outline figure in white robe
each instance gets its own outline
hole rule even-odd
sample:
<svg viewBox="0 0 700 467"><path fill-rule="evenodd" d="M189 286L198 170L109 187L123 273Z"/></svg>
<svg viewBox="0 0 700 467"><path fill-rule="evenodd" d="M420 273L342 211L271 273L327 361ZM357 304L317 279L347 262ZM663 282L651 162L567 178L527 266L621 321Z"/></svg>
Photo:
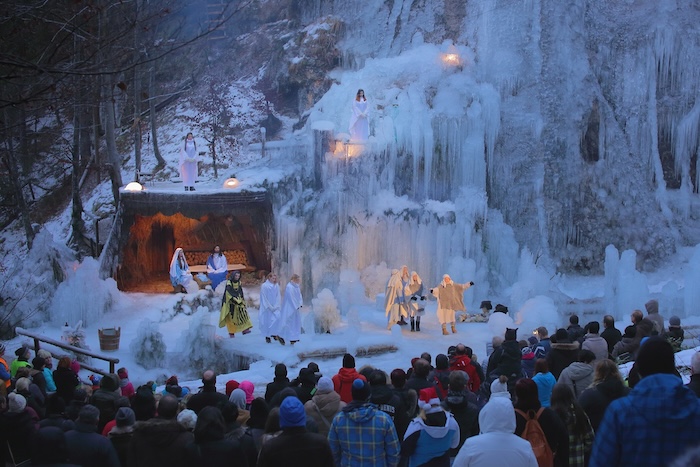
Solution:
<svg viewBox="0 0 700 467"><path fill-rule="evenodd" d="M180 161L179 165L181 178L183 182L186 191L195 191L194 185L197 179L198 169L198 156L196 144L192 133L188 133L180 152Z"/></svg>
<svg viewBox="0 0 700 467"><path fill-rule="evenodd" d="M280 343L284 345L286 339L293 344L300 339L302 323L302 319L300 309L304 303L300 289L300 276L294 274L287 285L285 290L285 294L283 300L280 318L281 324L279 338Z"/></svg>
<svg viewBox="0 0 700 467"><path fill-rule="evenodd" d="M463 295L465 291L473 285L473 282L462 284L458 284L453 281L449 275L445 274L441 283L429 291L437 298L438 302L437 314L439 322L441 323L443 335L447 335L446 325L450 323L452 332L456 334L455 317L455 311L465 311Z"/></svg>
<svg viewBox="0 0 700 467"><path fill-rule="evenodd" d="M175 251L171 260L169 272L171 283L177 292L178 291L182 290L186 292L187 287L192 280L192 276L182 248L177 248Z"/></svg>
<svg viewBox="0 0 700 467"><path fill-rule="evenodd" d="M421 317L424 313L425 308L426 298L423 293L424 287L421 279L417 272L413 271L410 276L410 280L408 284L405 288L405 293L408 311L410 316L411 332L416 331L420 332L420 327Z"/></svg>
<svg viewBox="0 0 700 467"><path fill-rule="evenodd" d="M350 120L349 131L351 136L351 140L356 141L366 141L369 136L369 105L362 89L359 89L357 93L356 97L352 105L352 112Z"/></svg>
<svg viewBox="0 0 700 467"><path fill-rule="evenodd" d="M206 264L207 268L207 276L211 282L211 287L215 290L217 286L225 280L227 275L228 265L226 256L221 251L219 246L217 244L208 259Z"/></svg>
<svg viewBox="0 0 700 467"><path fill-rule="evenodd" d="M271 343L271 337L278 341L280 330L280 315L282 300L277 275L273 273L267 275L267 280L261 285L260 294L259 322L261 331L267 343Z"/></svg>
<svg viewBox="0 0 700 467"><path fill-rule="evenodd" d="M400 270L394 269L387 284L385 295L385 314L388 320L387 329L391 329L394 324L407 324L403 318L408 315L405 304L405 285L402 279L402 274Z"/></svg>

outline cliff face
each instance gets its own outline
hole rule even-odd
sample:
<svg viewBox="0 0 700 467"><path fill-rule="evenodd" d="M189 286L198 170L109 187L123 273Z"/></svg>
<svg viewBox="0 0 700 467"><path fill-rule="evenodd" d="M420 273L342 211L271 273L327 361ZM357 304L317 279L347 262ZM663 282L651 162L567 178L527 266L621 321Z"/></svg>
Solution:
<svg viewBox="0 0 700 467"><path fill-rule="evenodd" d="M700 105L695 103L698 91L700 39L698 2L641 0L622 2L598 0L531 0L523 2L481 1L355 0L277 1L273 3L286 15L262 26L255 35L276 46L277 53L257 54L257 63L266 60L262 85L280 108L301 116L301 123L318 111L328 116L333 82L350 90L364 82L377 106L372 132L378 136L390 113L391 97L404 104L401 109L426 115L420 126L405 128L431 132L419 142L414 134L387 164L395 164L395 176L408 166L421 172L417 178L392 183L396 196L406 195L416 201L458 199L458 187L471 184L482 185L490 208L501 212L519 244L564 270L601 271L606 244L614 243L619 249L635 248L640 267L653 267L680 245L699 243L697 196L699 183L697 166ZM469 97L454 99L465 115L453 115L435 103L454 77L436 79L427 87L412 86L406 70L388 68L384 73L404 73L395 77L396 94L367 79L385 61L402 56L424 44L435 44L443 50L456 47L462 55L461 74L468 77L480 108L476 118ZM440 157L468 140L473 152L475 118L483 123L483 174L464 171L456 176L449 163L440 166ZM392 118L399 147L402 135L401 118ZM498 112L495 126L489 113ZM452 163L465 155L455 154ZM252 34L239 40L252 41ZM401 93L410 94L401 102Z"/></svg>

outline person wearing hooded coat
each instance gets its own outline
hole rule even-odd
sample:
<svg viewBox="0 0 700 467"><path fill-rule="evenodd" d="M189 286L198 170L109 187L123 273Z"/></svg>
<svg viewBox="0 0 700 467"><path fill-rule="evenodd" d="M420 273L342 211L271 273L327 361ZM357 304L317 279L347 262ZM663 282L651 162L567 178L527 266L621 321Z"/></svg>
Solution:
<svg viewBox="0 0 700 467"><path fill-rule="evenodd" d="M327 437L334 416L346 406L346 403L341 400L339 394L334 391L332 379L326 377L321 377L317 383L316 387L316 391L312 398L303 405L306 413L306 417L314 420L318 428L318 432L325 437Z"/></svg>
<svg viewBox="0 0 700 467"><path fill-rule="evenodd" d="M359 378L366 382L366 378L358 373L355 368L355 358L350 354L345 354L343 357L343 367L332 378L334 385L334 390L339 394L342 401L348 403L352 402L352 395L351 391L354 380Z"/></svg>
<svg viewBox="0 0 700 467"><path fill-rule="evenodd" d="M588 416L594 431L597 431L604 414L611 402L628 394L630 390L625 384L617 366L612 360L604 360L595 369L593 381L590 387L584 390L579 397L578 401Z"/></svg>
<svg viewBox="0 0 700 467"><path fill-rule="evenodd" d="M499 348L494 351L493 360L494 369L489 376L491 380L502 375L507 376L509 383L509 387L512 387L516 380L522 376L522 354L517 339L517 329L506 329L504 342Z"/></svg>
<svg viewBox="0 0 700 467"><path fill-rule="evenodd" d="M659 312L659 304L657 300L652 299L648 301L645 305L648 314L646 318L652 321L654 325L655 334L662 334L665 330L664 324L665 320L663 316Z"/></svg>
<svg viewBox="0 0 700 467"><path fill-rule="evenodd" d="M394 324L405 324L404 318L408 315L406 307L405 285L402 280L401 273L398 269L393 269L389 280L386 287L385 298L385 314L387 318L387 329L391 329Z"/></svg>
<svg viewBox="0 0 700 467"><path fill-rule="evenodd" d="M272 382L267 384L266 388L265 397L265 402L270 403L273 397L282 390L290 385L290 382L288 378L287 368L285 364L279 362L275 367L274 374L274 378Z"/></svg>
<svg viewBox="0 0 700 467"><path fill-rule="evenodd" d="M455 418L460 429L460 443L455 449L451 449L450 456L454 457L468 437L476 436L479 432L478 418L480 410L477 401L476 395L470 391L467 386L469 377L465 371L458 370L451 373L449 379L449 383L447 395L442 403L443 407L451 413Z"/></svg>
<svg viewBox="0 0 700 467"><path fill-rule="evenodd" d="M453 467L491 467L495 465L527 467L538 467L538 463L531 446L529 442L514 434L516 423L515 415L511 401L505 398L493 398L482 408L479 417L480 434L467 439L454 460Z"/></svg>
<svg viewBox="0 0 700 467"><path fill-rule="evenodd" d="M30 458L33 448L33 437L38 428L39 418L33 410L27 407L26 399L21 395L13 392L7 395L7 411L0 413L0 439L4 440L0 446L1 459L10 462L11 458L8 451L8 445L12 451L12 455L16 463L22 462Z"/></svg>
<svg viewBox="0 0 700 467"><path fill-rule="evenodd" d="M575 397L578 398L584 390L590 386L593 380L594 368L591 363L595 360L595 355L589 350L580 350L578 361L572 363L562 371L558 379L558 383L565 384L570 387L573 392Z"/></svg>
<svg viewBox="0 0 700 467"><path fill-rule="evenodd" d="M296 394L300 401L304 404L308 401L311 400L316 391L316 379L312 370L308 368L302 368L299 373L299 385L294 387Z"/></svg>
<svg viewBox="0 0 700 467"><path fill-rule="evenodd" d="M555 336L556 341L552 340L551 349L546 357L550 372L558 379L563 369L577 360L580 347L579 342L571 342L565 329L561 328L556 331Z"/></svg>
<svg viewBox="0 0 700 467"><path fill-rule="evenodd" d="M90 399L90 404L98 408L100 415L97 431L101 433L106 423L114 419L117 411L117 399L121 398L121 393L119 383L119 377L115 374L109 374L100 379L100 386L98 390L94 392Z"/></svg>
<svg viewBox="0 0 700 467"><path fill-rule="evenodd" d="M674 353L670 343L660 337L653 336L640 346L636 361L641 379L628 396L615 399L607 408L596 434L589 467L635 466L639 467L668 465L673 457L698 444L698 434L700 430L700 400L683 382L676 374Z"/></svg>
<svg viewBox="0 0 700 467"><path fill-rule="evenodd" d="M187 292L187 288L192 280L192 276L182 248L177 248L172 257L169 268L169 274L171 282L175 292Z"/></svg>
<svg viewBox="0 0 700 467"><path fill-rule="evenodd" d="M412 420L407 429L401 447L401 459L408 459L410 466L450 467L450 450L458 447L460 442L460 428L453 415L442 408L439 399L435 398L420 404L421 411L417 417Z"/></svg>
<svg viewBox="0 0 700 467"><path fill-rule="evenodd" d="M128 466L133 467L184 467L192 465L187 463L185 456L185 447L192 443L194 439L193 434L176 420L179 403L176 397L172 395L164 395L159 402L157 416L149 420L136 423L129 448L128 459Z"/></svg>
<svg viewBox="0 0 700 467"><path fill-rule="evenodd" d="M185 447L185 457L188 465L197 466L220 467L248 467L247 457L237 439L225 439L225 423L221 411L215 407L208 406L202 409L198 415L194 431L194 442Z"/></svg>

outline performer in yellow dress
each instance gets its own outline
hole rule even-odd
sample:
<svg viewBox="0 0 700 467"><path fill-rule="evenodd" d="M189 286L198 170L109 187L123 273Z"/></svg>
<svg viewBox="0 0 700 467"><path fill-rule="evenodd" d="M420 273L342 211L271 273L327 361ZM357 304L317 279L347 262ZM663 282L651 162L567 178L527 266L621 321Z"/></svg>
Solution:
<svg viewBox="0 0 700 467"><path fill-rule="evenodd" d="M240 271L234 271L226 282L226 286L219 318L219 327L226 326L230 337L235 337L235 332L242 332L244 334L248 334L253 326L247 311L245 300L241 283L241 275Z"/></svg>

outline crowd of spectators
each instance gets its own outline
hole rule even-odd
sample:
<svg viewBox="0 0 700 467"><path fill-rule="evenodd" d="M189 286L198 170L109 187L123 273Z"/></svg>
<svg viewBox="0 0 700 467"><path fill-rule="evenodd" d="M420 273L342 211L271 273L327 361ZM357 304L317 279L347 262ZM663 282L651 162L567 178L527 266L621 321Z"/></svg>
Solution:
<svg viewBox="0 0 700 467"><path fill-rule="evenodd" d="M581 327L575 314L567 327L555 330L553 336L542 326L527 340L518 340L516 328L492 339L493 350L481 364L470 347L460 343L433 357L426 352L406 363L408 368L383 369L366 366L357 369L354 356L346 354L336 375L322 375L317 364L309 363L290 381L286 365L276 364L271 382L256 392L252 382L228 380L222 393L217 390L217 374L205 369L198 392L180 385L176 376L170 377L160 392L153 381L134 387L125 368L93 381L80 381L77 364L67 357L60 358L54 371L52 354L42 350L32 359L29 347L18 348L10 365L5 358L5 348L0 344L0 433L3 440L1 461L14 465L143 466L366 466L543 466L688 465L699 460L700 428L700 351L691 358L691 382L684 386L673 359L684 334L676 317L666 322L651 302L646 319L639 310L631 314L631 324L620 334L611 316L603 318L603 333L595 320ZM628 380L622 378L617 364L634 361Z"/></svg>

